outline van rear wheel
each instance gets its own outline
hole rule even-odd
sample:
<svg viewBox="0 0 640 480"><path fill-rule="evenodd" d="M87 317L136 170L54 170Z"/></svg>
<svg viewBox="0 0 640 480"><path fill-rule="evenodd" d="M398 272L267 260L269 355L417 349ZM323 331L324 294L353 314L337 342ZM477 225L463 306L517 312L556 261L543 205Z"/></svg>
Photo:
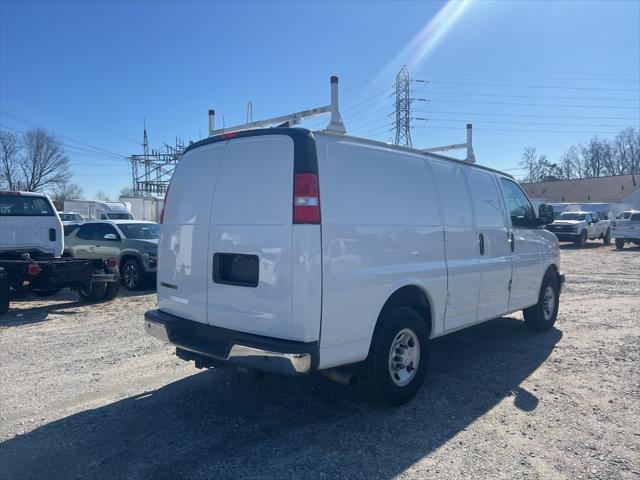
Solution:
<svg viewBox="0 0 640 480"><path fill-rule="evenodd" d="M527 327L532 330L539 331L546 331L551 329L556 321L559 305L559 284L556 275L552 272L547 272L543 280L542 286L540 291L538 303L528 308L523 310L524 319Z"/></svg>
<svg viewBox="0 0 640 480"><path fill-rule="evenodd" d="M384 312L376 329L365 367L367 381L372 394L376 397L391 405L400 405L408 402L416 395L423 382L428 366L428 333L424 320L415 310L407 307L393 307Z"/></svg>

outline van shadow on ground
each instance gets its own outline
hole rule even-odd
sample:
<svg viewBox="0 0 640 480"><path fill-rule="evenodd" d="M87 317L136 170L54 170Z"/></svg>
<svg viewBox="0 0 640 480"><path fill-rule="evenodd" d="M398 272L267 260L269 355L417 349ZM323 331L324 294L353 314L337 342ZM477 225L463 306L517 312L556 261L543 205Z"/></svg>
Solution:
<svg viewBox="0 0 640 480"><path fill-rule="evenodd" d="M67 417L0 444L0 478L7 479L48 478L233 478L242 476L265 478L337 477L392 478L445 443L506 397L522 410L531 411L539 405L536 396L520 387L521 382L543 363L563 335L556 329L539 334L528 331L521 320L502 318L432 341L432 362L425 386L410 404L397 408L386 408L367 399L361 386L349 389L318 376L291 379L266 376L258 379L226 369L202 372L152 391Z"/></svg>

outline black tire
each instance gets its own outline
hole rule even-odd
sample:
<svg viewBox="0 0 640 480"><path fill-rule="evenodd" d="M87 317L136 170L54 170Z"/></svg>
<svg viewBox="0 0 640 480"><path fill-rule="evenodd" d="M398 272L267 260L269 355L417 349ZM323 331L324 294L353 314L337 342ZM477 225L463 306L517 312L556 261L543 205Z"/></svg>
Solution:
<svg viewBox="0 0 640 480"><path fill-rule="evenodd" d="M583 230L580 235L580 236L576 242L575 241L576 245L577 245L581 247L585 246L586 243L588 239L588 235L586 230Z"/></svg>
<svg viewBox="0 0 640 480"><path fill-rule="evenodd" d="M393 406L401 405L410 401L418 392L424 380L428 367L429 358L428 341L428 332L424 319L414 310L407 307L389 307L382 315L374 333L368 357L365 363L365 375L369 388L374 396ZM417 368L409 368L414 364L415 356L412 360L410 353L406 353L402 362L411 362L403 369L395 369L391 356L391 348L398 343L398 350L402 350L402 342L398 338L406 332L410 332L405 352L416 352L417 345ZM401 365L400 361L394 365Z"/></svg>
<svg viewBox="0 0 640 480"><path fill-rule="evenodd" d="M527 327L532 330L537 331L547 331L551 329L556 321L558 312L560 295L558 279L554 272L548 271L544 276L539 295L538 304L523 310L524 319ZM552 305L548 304L550 292L552 292Z"/></svg>
<svg viewBox="0 0 640 480"><path fill-rule="evenodd" d="M144 271L140 263L137 259L128 259L123 263L121 272L122 280L122 284L129 290L140 290L144 286L145 276Z"/></svg>
<svg viewBox="0 0 640 480"><path fill-rule="evenodd" d="M0 268L0 315L7 313L10 303L10 291L9 280L7 275L4 270L5 269Z"/></svg>
<svg viewBox="0 0 640 480"><path fill-rule="evenodd" d="M104 300L108 301L112 300L118 296L120 289L120 283L118 282L114 282L110 283L107 283L104 295Z"/></svg>
<svg viewBox="0 0 640 480"><path fill-rule="evenodd" d="M603 241L605 245L610 245L611 241L611 230L609 229L607 229L606 233L603 239Z"/></svg>
<svg viewBox="0 0 640 480"><path fill-rule="evenodd" d="M80 300L84 302L99 302L104 299L107 286L107 284L103 282L98 283L89 281L86 285L78 290L78 295Z"/></svg>
<svg viewBox="0 0 640 480"><path fill-rule="evenodd" d="M625 243L623 239L617 239L616 237L615 241L615 245L617 250L622 250L624 247L624 243Z"/></svg>
<svg viewBox="0 0 640 480"><path fill-rule="evenodd" d="M52 296L60 292L63 289L52 289L50 290L33 290L33 293L38 296L43 297L47 297Z"/></svg>

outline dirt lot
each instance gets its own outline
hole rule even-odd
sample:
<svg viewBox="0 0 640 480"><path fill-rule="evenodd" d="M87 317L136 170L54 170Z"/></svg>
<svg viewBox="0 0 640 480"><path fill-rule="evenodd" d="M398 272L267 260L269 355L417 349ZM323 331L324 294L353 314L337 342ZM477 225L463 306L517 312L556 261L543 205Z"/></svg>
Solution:
<svg viewBox="0 0 640 480"><path fill-rule="evenodd" d="M347 388L318 376L295 379L269 377L255 378L229 369L201 371L175 358L172 349L143 334L141 324L144 310L154 307L154 293L120 297L111 304L87 307L77 303L71 293L49 299L21 303L0 321L0 479L53 478L319 478L599 478L621 479L640 478L640 247L619 252L591 241L585 249L562 247L562 268L568 276L556 330L537 335L526 330L519 315L499 319L432 342L432 367L419 397L404 407L390 409L368 401L361 387Z"/></svg>

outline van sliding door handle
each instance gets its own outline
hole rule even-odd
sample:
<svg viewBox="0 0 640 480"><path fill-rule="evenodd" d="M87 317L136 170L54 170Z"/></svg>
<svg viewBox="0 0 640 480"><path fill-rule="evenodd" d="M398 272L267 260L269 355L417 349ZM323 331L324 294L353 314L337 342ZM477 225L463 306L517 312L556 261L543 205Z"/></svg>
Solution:
<svg viewBox="0 0 640 480"><path fill-rule="evenodd" d="M509 232L508 237L508 238L510 245L511 252L514 252L515 248L515 238L513 232Z"/></svg>
<svg viewBox="0 0 640 480"><path fill-rule="evenodd" d="M485 248L484 247L484 236L481 232L479 235L479 241L480 255L484 255Z"/></svg>

